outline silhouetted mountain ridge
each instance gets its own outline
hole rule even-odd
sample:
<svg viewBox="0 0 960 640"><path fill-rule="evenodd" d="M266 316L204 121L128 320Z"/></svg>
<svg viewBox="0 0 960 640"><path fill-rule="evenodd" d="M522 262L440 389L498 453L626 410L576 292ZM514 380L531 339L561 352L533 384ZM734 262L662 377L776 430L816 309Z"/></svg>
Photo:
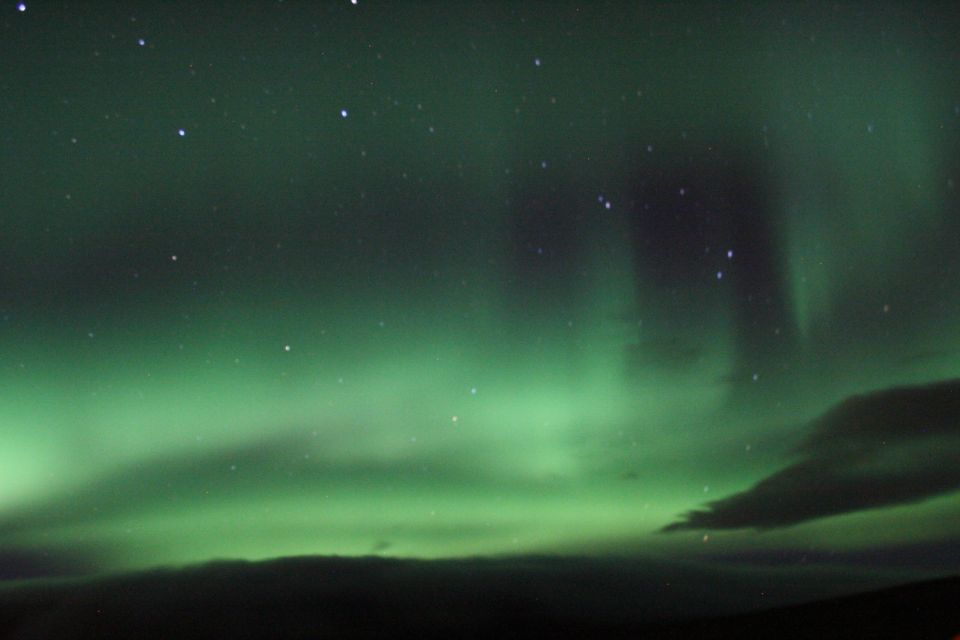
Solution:
<svg viewBox="0 0 960 640"><path fill-rule="evenodd" d="M406 560L386 558L298 557L259 562L221 561L195 566L69 580L10 583L0 590L0 636L13 639L160 638L363 638L401 637L514 638L751 638L951 638L960 631L960 576L916 583L869 593L739 615L730 612L756 610L767 602L798 600L798 592L751 598L756 581L726 572L633 559L526 556L522 557L443 560Z"/></svg>

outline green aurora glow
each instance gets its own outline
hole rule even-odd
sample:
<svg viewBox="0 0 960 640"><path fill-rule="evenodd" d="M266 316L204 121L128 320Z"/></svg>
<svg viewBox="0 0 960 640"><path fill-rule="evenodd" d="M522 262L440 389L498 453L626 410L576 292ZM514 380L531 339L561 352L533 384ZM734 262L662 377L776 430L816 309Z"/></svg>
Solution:
<svg viewBox="0 0 960 640"><path fill-rule="evenodd" d="M960 536L960 494L850 513L769 531L742 529L658 533L683 513L750 487L790 462L811 421L851 394L960 376L959 230L960 104L954 18L906 8L817 10L743 5L728 10L624 3L533 5L310 3L181 6L152 4L106 9L37 1L21 14L5 3L0 21L0 285L0 550L47 553L108 570L218 558L321 554L439 557L527 552L650 554L674 558L745 549L858 549ZM758 219L720 218L697 246L665 234L643 245L644 205L677 181L709 209L732 170L756 195Z"/></svg>

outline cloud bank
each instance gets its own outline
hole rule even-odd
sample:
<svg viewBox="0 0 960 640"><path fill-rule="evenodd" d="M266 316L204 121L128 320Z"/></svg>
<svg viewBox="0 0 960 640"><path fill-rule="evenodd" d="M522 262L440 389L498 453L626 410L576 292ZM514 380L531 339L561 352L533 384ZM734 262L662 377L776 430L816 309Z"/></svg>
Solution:
<svg viewBox="0 0 960 640"><path fill-rule="evenodd" d="M829 516L915 502L960 489L960 384L960 380L955 379L922 386L900 387L849 397L812 422L810 433L797 448L798 461L763 479L748 490L707 504L705 508L688 512L682 519L665 527L662 531L751 528L765 529L789 526Z"/></svg>

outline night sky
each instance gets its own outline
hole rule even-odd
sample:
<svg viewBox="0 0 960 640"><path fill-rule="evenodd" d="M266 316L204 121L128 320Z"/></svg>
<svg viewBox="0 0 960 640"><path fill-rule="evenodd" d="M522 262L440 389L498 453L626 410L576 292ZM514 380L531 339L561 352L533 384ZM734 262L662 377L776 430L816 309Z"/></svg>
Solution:
<svg viewBox="0 0 960 640"><path fill-rule="evenodd" d="M260 559L306 554L435 558L514 554L623 555L715 566L839 568L921 576L960 556L960 140L960 21L948 3L863 4L550 2L287 2L101 3L4 0L0 6L0 577L122 570L223 558Z"/></svg>

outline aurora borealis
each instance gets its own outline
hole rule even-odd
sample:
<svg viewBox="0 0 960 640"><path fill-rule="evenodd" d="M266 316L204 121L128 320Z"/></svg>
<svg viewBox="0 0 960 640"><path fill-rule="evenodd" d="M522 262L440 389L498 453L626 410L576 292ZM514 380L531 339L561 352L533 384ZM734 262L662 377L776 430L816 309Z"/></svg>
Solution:
<svg viewBox="0 0 960 640"><path fill-rule="evenodd" d="M699 562L847 565L873 571L936 572L960 530L960 236L960 23L945 4L830 5L625 3L206 2L97 4L38 1L0 4L0 573L17 558L31 558L23 575L128 569L227 558L258 559L307 554L431 558L534 553L628 555Z"/></svg>

